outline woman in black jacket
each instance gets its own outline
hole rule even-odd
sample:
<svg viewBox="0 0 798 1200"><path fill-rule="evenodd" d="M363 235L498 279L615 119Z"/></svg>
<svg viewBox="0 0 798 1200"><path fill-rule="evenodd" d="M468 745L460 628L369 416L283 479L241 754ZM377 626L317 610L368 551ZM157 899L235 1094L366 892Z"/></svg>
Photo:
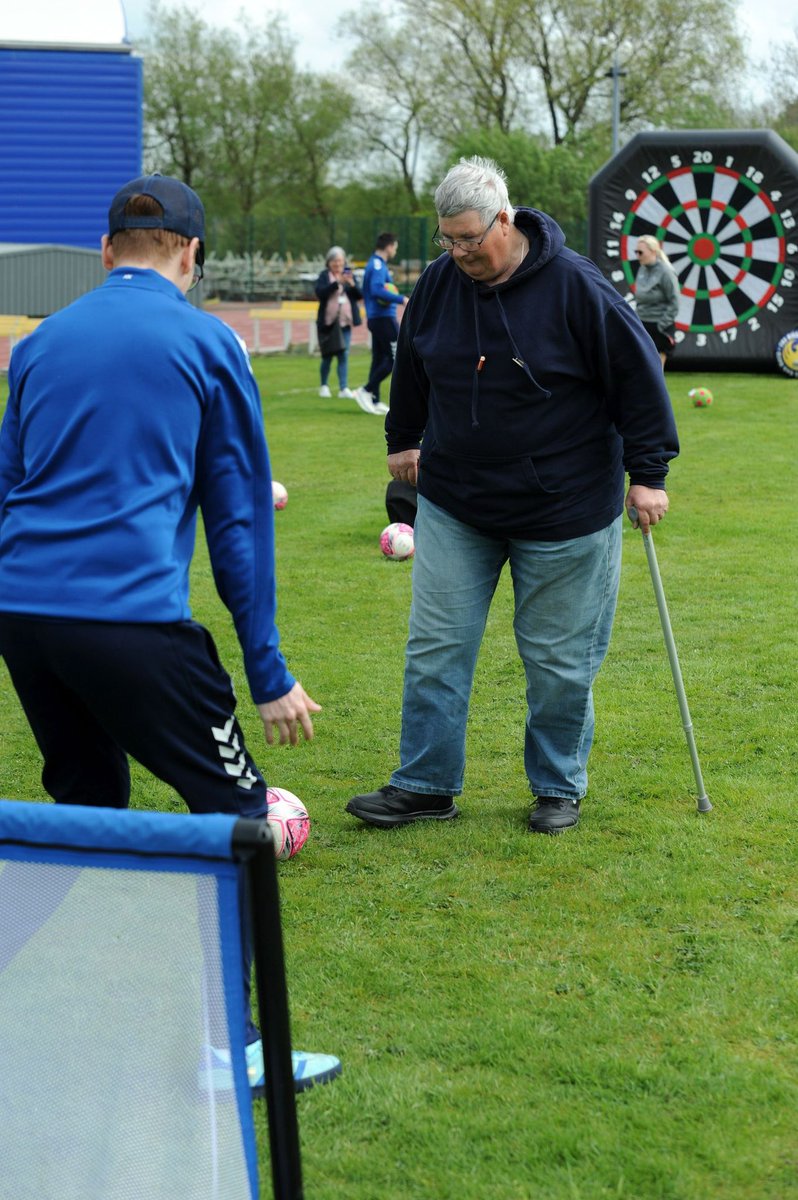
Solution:
<svg viewBox="0 0 798 1200"><path fill-rule="evenodd" d="M334 245L327 253L324 268L317 279L314 290L319 300L317 319L319 346L321 355L319 396L328 398L331 394L328 382L333 358L337 358L338 398L354 399L354 393L348 388L348 360L352 328L362 323L358 302L362 297L362 292L357 288L351 269L347 266L344 249Z"/></svg>

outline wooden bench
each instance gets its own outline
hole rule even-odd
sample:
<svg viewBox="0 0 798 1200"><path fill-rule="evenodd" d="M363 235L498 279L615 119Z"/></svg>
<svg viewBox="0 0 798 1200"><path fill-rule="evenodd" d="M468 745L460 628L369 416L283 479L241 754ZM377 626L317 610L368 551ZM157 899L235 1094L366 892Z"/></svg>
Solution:
<svg viewBox="0 0 798 1200"><path fill-rule="evenodd" d="M293 322L298 321L307 322L308 333L307 340L309 353L314 353L318 347L316 319L319 304L315 301L285 301L275 308L253 308L248 311L254 322L252 353L261 352L260 337L260 320L281 321L283 325L283 350L288 350L293 343Z"/></svg>

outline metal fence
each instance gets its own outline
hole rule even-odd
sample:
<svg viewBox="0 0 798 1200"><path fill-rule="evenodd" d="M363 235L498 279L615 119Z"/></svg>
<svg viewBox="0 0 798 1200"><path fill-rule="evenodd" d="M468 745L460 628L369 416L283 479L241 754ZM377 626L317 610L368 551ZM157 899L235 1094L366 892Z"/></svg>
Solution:
<svg viewBox="0 0 798 1200"><path fill-rule="evenodd" d="M372 218L344 217L313 218L293 216L242 220L213 218L208 222L207 239L208 250L220 257L231 255L259 254L268 259L275 255L283 260L322 259L332 245L342 245L353 263L364 263L373 249L380 232L390 231L396 234L400 244L399 259L427 260L435 251L430 239L436 225L427 217L380 215Z"/></svg>
<svg viewBox="0 0 798 1200"><path fill-rule="evenodd" d="M374 217L305 217L292 215L284 217L236 219L213 218L209 221L207 235L208 249L221 256L231 253L237 255L260 253L267 258L275 254L284 259L323 256L331 245L342 245L353 260L363 262L369 256L380 233L389 230L398 235L401 259L428 260L435 252L431 239L436 224L434 216L382 215ZM587 220L561 222L570 247L585 254L587 245Z"/></svg>
<svg viewBox="0 0 798 1200"><path fill-rule="evenodd" d="M400 290L409 292L425 265L439 253L431 240L436 224L434 217L389 216L369 218L347 217L312 218L297 216L240 220L213 218L208 223L206 243L209 261L206 268L205 294L233 300L291 299L313 297L313 284L324 263L326 252L333 245L343 246L353 267L365 265L380 233L391 230L399 240L399 253L391 266L393 277ZM587 221L562 222L568 246L581 253L587 253Z"/></svg>

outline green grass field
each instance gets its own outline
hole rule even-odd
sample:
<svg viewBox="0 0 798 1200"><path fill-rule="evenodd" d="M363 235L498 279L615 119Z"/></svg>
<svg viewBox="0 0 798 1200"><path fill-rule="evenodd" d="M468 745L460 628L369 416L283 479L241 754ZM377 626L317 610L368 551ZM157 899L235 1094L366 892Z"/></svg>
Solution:
<svg viewBox="0 0 798 1200"><path fill-rule="evenodd" d="M596 686L597 734L581 826L558 839L525 833L529 797L522 765L523 683L512 636L509 582L502 581L489 622L471 709L468 771L459 822L381 832L364 828L342 811L350 794L386 783L396 757L411 566L383 561L378 548L387 478L381 423L344 401L317 398L317 362L296 354L257 360L275 477L289 488L289 506L276 515L280 622L287 661L322 706L313 744L267 750L248 694L230 620L216 598L204 549L198 551L193 579L195 616L211 628L239 691L242 723L270 782L301 795L314 825L303 853L280 869L295 1045L339 1054L345 1066L342 1080L298 1098L307 1197L319 1200L782 1200L798 1196L798 905L795 797L797 708L795 616L798 384L780 376L668 374L683 446L670 478L671 513L654 535L712 812L697 814L693 779L640 534L626 528L622 589L612 648ZM38 755L5 675L0 698L3 737L0 795L43 801ZM167 788L135 769L135 806L181 808ZM699 383L715 391L713 408L693 410L686 391ZM365 377L365 359L353 355L353 385Z"/></svg>

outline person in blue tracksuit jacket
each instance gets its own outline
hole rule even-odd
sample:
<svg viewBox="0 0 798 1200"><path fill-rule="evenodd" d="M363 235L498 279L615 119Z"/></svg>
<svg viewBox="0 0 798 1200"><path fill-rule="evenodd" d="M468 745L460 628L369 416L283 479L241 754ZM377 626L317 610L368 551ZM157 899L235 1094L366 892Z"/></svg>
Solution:
<svg viewBox="0 0 798 1200"><path fill-rule="evenodd" d="M356 391L355 398L360 408L365 412L377 415L385 415L389 407L380 401L380 384L391 375L399 326L395 314L397 308L407 303L407 297L399 293L393 282L388 262L394 258L398 249L398 239L395 234L385 231L378 236L375 249L365 268L362 287L368 328L371 335L372 351L370 373L365 385Z"/></svg>
<svg viewBox="0 0 798 1200"><path fill-rule="evenodd" d="M199 196L179 180L154 174L131 181L113 198L101 257L109 274L104 284L50 317L14 349L9 368L9 398L0 434L0 649L43 757L43 785L56 802L125 808L130 798L129 754L177 791L192 812L226 812L260 819L267 814L266 783L249 752L235 713L236 699L209 632L190 617L189 572L200 509L217 590L233 616L250 690L269 743L312 739L316 704L289 672L278 643L271 475L259 394L243 344L228 326L187 302L186 294L203 273L205 216ZM253 1084L262 1086L262 1047L247 1006L247 1040ZM304 1078L312 1068L299 1056L296 1074ZM318 1074L338 1070L332 1058Z"/></svg>
<svg viewBox="0 0 798 1200"><path fill-rule="evenodd" d="M587 765L594 733L592 686L609 644L620 572L623 505L645 534L668 510L665 476L680 447L658 353L637 316L591 261L569 250L558 224L544 212L510 205L504 175L492 161L474 157L453 166L436 190L437 244L445 252L422 272L401 323L386 429L389 474L418 487L409 636L406 655L399 762L387 785L349 800L348 811L365 822L383 827L459 815L452 798L463 790L466 726L474 670L494 590L505 563L509 562L515 599L514 630L527 681L522 761L535 805L527 820L530 833L556 834L577 824L587 787Z"/></svg>

